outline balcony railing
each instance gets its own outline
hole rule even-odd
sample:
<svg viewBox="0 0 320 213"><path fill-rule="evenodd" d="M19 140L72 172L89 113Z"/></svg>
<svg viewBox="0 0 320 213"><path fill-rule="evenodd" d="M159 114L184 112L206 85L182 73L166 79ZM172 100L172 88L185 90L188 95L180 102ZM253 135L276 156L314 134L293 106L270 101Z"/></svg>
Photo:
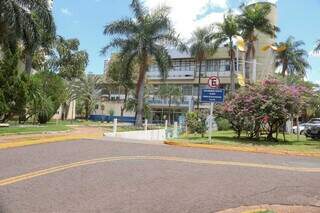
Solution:
<svg viewBox="0 0 320 213"><path fill-rule="evenodd" d="M194 79L198 77L198 73L195 74L193 71L170 71L169 70L167 79L170 80L177 80L190 79ZM216 72L209 71L211 72L202 71L202 77L205 78L212 76L229 77L230 77L230 71L222 71ZM162 79L162 77L160 73L158 72L149 72L147 75L148 79L151 80L158 80Z"/></svg>
<svg viewBox="0 0 320 213"><path fill-rule="evenodd" d="M174 71L170 70L168 73L168 75L167 79L194 79L194 71ZM157 80L162 79L162 77L159 71L149 71L147 75L148 79Z"/></svg>
<svg viewBox="0 0 320 213"><path fill-rule="evenodd" d="M185 96L177 100L175 99L171 100L170 106L177 106L188 107L193 102L192 100L192 96ZM163 106L169 106L169 104L170 100L166 98L167 99L163 99L155 97L156 98L148 98L147 101L150 105Z"/></svg>

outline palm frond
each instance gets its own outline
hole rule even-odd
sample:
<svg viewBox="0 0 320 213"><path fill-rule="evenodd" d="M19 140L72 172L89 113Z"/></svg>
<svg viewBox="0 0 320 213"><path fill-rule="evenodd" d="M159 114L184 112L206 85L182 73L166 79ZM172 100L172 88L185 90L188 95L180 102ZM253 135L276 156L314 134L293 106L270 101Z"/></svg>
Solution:
<svg viewBox="0 0 320 213"><path fill-rule="evenodd" d="M116 34L132 34L136 32L137 31L137 27L135 23L130 19L122 19L124 20L114 21L113 23L106 25L103 33L106 35L107 34L113 35Z"/></svg>
<svg viewBox="0 0 320 213"><path fill-rule="evenodd" d="M134 13L135 18L140 22L143 22L144 19L147 14L147 12L143 5L141 4L140 0L132 0L132 4L131 2L130 6L132 9Z"/></svg>

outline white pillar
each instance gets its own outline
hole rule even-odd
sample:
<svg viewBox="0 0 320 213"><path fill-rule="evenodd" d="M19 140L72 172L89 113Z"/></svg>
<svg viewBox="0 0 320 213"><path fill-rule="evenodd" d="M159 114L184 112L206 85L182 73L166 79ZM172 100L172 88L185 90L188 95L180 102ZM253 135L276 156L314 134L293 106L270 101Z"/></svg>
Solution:
<svg viewBox="0 0 320 213"><path fill-rule="evenodd" d="M149 120L145 119L144 128L145 131L149 130L148 129L148 121Z"/></svg>
<svg viewBox="0 0 320 213"><path fill-rule="evenodd" d="M168 126L168 120L165 120L165 130L167 130Z"/></svg>
<svg viewBox="0 0 320 213"><path fill-rule="evenodd" d="M297 114L296 121L297 125L296 123L297 127L297 141L301 140L300 139L300 131L299 124L300 126L299 121L299 117Z"/></svg>
<svg viewBox="0 0 320 213"><path fill-rule="evenodd" d="M113 122L113 132L114 136L116 136L117 130L117 119L115 118Z"/></svg>
<svg viewBox="0 0 320 213"><path fill-rule="evenodd" d="M253 83L255 83L257 78L257 72L256 71L257 67L257 63L256 59L253 59L253 70L252 77Z"/></svg>
<svg viewBox="0 0 320 213"><path fill-rule="evenodd" d="M178 123L176 122L174 122L174 127L173 134L173 138L177 138L178 136Z"/></svg>
<svg viewBox="0 0 320 213"><path fill-rule="evenodd" d="M236 55L237 69L237 73L239 70L239 50L240 49L236 48Z"/></svg>

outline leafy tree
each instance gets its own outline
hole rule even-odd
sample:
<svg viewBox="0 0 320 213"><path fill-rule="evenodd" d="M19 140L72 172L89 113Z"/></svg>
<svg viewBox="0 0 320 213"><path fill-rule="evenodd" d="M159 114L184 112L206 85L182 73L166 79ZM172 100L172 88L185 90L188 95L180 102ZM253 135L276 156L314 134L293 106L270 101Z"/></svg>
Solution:
<svg viewBox="0 0 320 213"><path fill-rule="evenodd" d="M195 62L199 64L198 69L198 85L197 108L199 111L200 101L200 88L201 80L202 64L208 57L210 55L214 53L215 49L214 45L208 41L208 36L209 38L211 34L211 30L208 28L201 28L203 29L198 29L194 31L191 39L190 54L195 58Z"/></svg>
<svg viewBox="0 0 320 213"><path fill-rule="evenodd" d="M164 99L167 99L168 101L169 117L169 121L171 124L171 107L172 101L176 101L176 102L180 99L183 94L181 89L182 88L175 85L169 84L162 84L161 86L160 84L159 92L158 90L157 94Z"/></svg>
<svg viewBox="0 0 320 213"><path fill-rule="evenodd" d="M128 64L127 66L128 60L124 58L123 59L116 57L111 62L109 66L108 73L108 75L112 81L112 85L119 86L123 88L125 97L124 98L123 105L121 108L121 116L123 116L128 99L129 92L133 89L134 89L135 69L134 64Z"/></svg>
<svg viewBox="0 0 320 213"><path fill-rule="evenodd" d="M66 100L66 90L64 82L62 78L55 73L49 71L43 70L30 77L28 89L28 100L27 115L26 120L33 116L35 121L36 119L40 123L45 123L49 121L56 112L62 103L63 104Z"/></svg>
<svg viewBox="0 0 320 213"><path fill-rule="evenodd" d="M267 35L271 37L275 37L277 32L281 29L273 25L270 21L267 16L271 13L271 4L261 4L257 3L252 5L242 5L240 8L242 13L238 18L239 26L242 31L242 36L245 40L247 45L246 58L246 62L250 59L255 59L255 55L256 51L254 42L258 39L255 33L258 31Z"/></svg>
<svg viewBox="0 0 320 213"><path fill-rule="evenodd" d="M285 50L281 51L275 51L276 63L277 68L281 65L282 69L281 73L284 78L287 72L290 76L291 75L305 76L306 72L306 69L310 67L310 66L307 60L308 54L305 50L300 47L305 44L304 43L303 41L295 41L293 37L291 35L285 42L281 42L275 46L280 47L285 47Z"/></svg>
<svg viewBox="0 0 320 213"><path fill-rule="evenodd" d="M231 76L230 74L231 80L231 91L235 93L235 84L234 63L235 55L234 44L233 40L236 36L240 35L239 26L238 27L237 17L235 16L230 12L228 14L224 16L224 20L223 23L220 23L216 24L216 30L213 34L208 37L213 40L216 48L220 46L222 44L227 42L227 45L230 58L230 62Z"/></svg>
<svg viewBox="0 0 320 213"><path fill-rule="evenodd" d="M2 0L0 4L0 45L11 48L12 51L16 46L18 40L22 41L24 45L25 49L25 70L29 73L31 72L32 64L32 56L35 50L40 46L44 44L48 41L55 36L55 27L51 10L49 4L47 0Z"/></svg>
<svg viewBox="0 0 320 213"><path fill-rule="evenodd" d="M51 55L50 59L48 60L47 65L50 69L55 71L63 78L69 81L75 78L79 78L84 75L85 69L89 62L89 58L87 52L83 50L79 50L80 43L78 39L65 39L59 35L55 42L55 51Z"/></svg>
<svg viewBox="0 0 320 213"><path fill-rule="evenodd" d="M124 19L114 22L105 26L104 34L114 36L110 44L102 49L102 54L112 47L120 49L120 57L129 58L129 63L136 61L139 65L139 71L136 89L137 106L136 109L136 125L142 126L144 99L144 89L146 72L149 68L149 64L153 58L158 66L164 78L171 65L169 52L165 49L166 44L177 46L179 42L175 34L168 16L169 11L167 7L162 7L153 11L149 11L143 6L139 0L132 0L130 6L134 14L134 18Z"/></svg>
<svg viewBox="0 0 320 213"><path fill-rule="evenodd" d="M65 83L64 81L67 96L66 100L62 105L62 119L66 119L69 109L71 102L76 99L76 90L74 86L78 79L84 76L86 66L88 65L89 60L88 53L83 50L79 50L80 43L78 39L65 39L59 36L56 40L54 46L54 50L50 52L49 58L45 63L45 68L52 70L64 79Z"/></svg>
<svg viewBox="0 0 320 213"><path fill-rule="evenodd" d="M0 62L0 110L1 108L0 115L0 122L5 122L14 116L18 116L24 113L27 101L27 87L28 77L24 73L20 73L18 69L18 61L20 56L20 52L12 52L9 50L4 51L4 58Z"/></svg>

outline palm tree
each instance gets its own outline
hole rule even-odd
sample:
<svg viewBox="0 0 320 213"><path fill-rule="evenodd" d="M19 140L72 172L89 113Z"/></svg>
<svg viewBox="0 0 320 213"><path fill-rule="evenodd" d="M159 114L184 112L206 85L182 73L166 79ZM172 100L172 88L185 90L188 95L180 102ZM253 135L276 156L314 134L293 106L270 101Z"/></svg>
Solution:
<svg viewBox="0 0 320 213"><path fill-rule="evenodd" d="M179 42L172 27L171 23L168 17L168 13L169 11L167 7L162 7L153 11L149 11L143 6L139 0L132 0L130 6L134 14L134 18L119 20L105 26L104 33L106 35L110 35L114 36L112 42L101 50L103 54L110 48L120 48L120 57L124 57L129 59L129 63L135 60L139 63L139 71L136 92L137 103L136 122L136 126L142 126L144 98L144 93L145 77L151 61L153 58L157 64L162 75L165 78L169 69L171 66L170 56L165 46L167 44L178 46Z"/></svg>
<svg viewBox="0 0 320 213"><path fill-rule="evenodd" d="M12 48L16 48L17 41L21 40L23 42L25 50L25 70L30 74L32 67L32 56L35 50L40 46L52 41L55 36L55 27L51 10L50 9L50 3L46 0L40 0L36 1L32 0L2 0L0 4L0 46Z"/></svg>
<svg viewBox="0 0 320 213"><path fill-rule="evenodd" d="M281 42L275 45L279 48L281 47L285 47L283 51L275 51L276 62L276 66L278 67L282 66L282 70L281 73L284 78L286 74L286 72L291 75L298 74L296 75L304 76L306 73L306 69L310 67L310 66L307 60L308 54L305 50L300 47L305 44L304 43L303 41L296 41L295 42L294 37L290 36L285 42Z"/></svg>
<svg viewBox="0 0 320 213"><path fill-rule="evenodd" d="M211 35L210 35L209 39L214 41L215 48L217 48L222 44L227 42L227 45L230 58L231 80L231 91L235 93L235 86L234 65L234 61L235 55L234 44L233 40L235 37L240 35L239 27L238 24L236 16L235 16L230 12L225 16L224 17L224 21L225 22L216 24L216 28L215 32Z"/></svg>
<svg viewBox="0 0 320 213"><path fill-rule="evenodd" d="M320 50L320 39L318 40L317 40L315 49L314 50L315 52L319 52Z"/></svg>
<svg viewBox="0 0 320 213"><path fill-rule="evenodd" d="M267 16L268 16L271 11L271 4L266 4L259 3L251 5L243 5L239 8L242 10L242 14L238 18L239 26L242 31L242 37L244 38L247 45L246 58L246 62L250 59L255 60L255 53L256 51L254 43L257 39L256 31L263 33L271 37L275 37L276 32L278 32L279 28L271 23Z"/></svg>
<svg viewBox="0 0 320 213"><path fill-rule="evenodd" d="M175 86L177 85L166 84L162 84L157 92L159 96L163 98L168 100L168 106L169 114L168 119L169 117L169 123L171 123L171 107L172 101L178 101L181 97L183 95L181 87Z"/></svg>
<svg viewBox="0 0 320 213"><path fill-rule="evenodd" d="M99 76L93 75L86 75L78 81L76 83L74 86L75 91L77 99L78 99L83 103L85 111L85 116L86 120L88 120L90 113L93 111L94 107L98 101L101 93L101 88L100 90L99 86L101 82L101 78Z"/></svg>
<svg viewBox="0 0 320 213"><path fill-rule="evenodd" d="M211 33L211 29L209 28L200 28L193 32L193 33L192 37L190 41L191 43L190 50L189 50L192 57L194 57L196 63L199 64L198 71L198 81L197 108L199 111L200 103L200 87L201 81L202 63L207 59L209 55L212 55L215 51L216 50L213 44L209 42L208 38L210 37Z"/></svg>

